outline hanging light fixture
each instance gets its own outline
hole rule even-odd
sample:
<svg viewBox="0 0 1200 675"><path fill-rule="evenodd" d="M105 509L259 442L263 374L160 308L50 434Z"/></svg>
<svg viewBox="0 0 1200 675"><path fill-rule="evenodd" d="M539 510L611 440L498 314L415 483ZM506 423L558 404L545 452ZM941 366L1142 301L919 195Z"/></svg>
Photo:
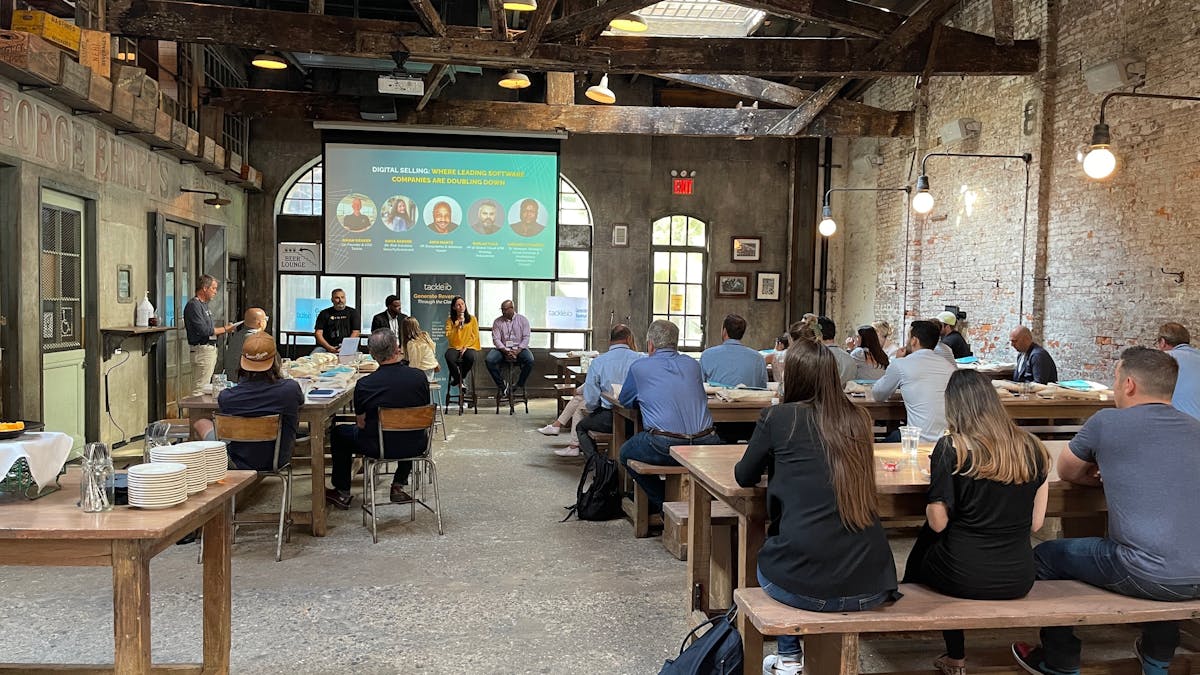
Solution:
<svg viewBox="0 0 1200 675"><path fill-rule="evenodd" d="M828 201L828 194L827 192L826 201L823 207L822 214L822 219L818 226L818 232L823 236L828 237L833 235L837 230L837 225L832 216L831 207Z"/></svg>
<svg viewBox="0 0 1200 675"><path fill-rule="evenodd" d="M254 57L252 61L252 65L259 68L269 70L282 70L288 67L287 61L276 53L272 52L265 52Z"/></svg>
<svg viewBox="0 0 1200 675"><path fill-rule="evenodd" d="M530 86L531 82L529 77L515 69L511 69L500 79L498 83L502 88L511 89L522 89Z"/></svg>
<svg viewBox="0 0 1200 675"><path fill-rule="evenodd" d="M926 214L930 212L934 205L934 198L929 189L929 181L928 176L923 173L918 177L916 185L917 192L912 201L911 206L914 211L921 214Z"/></svg>
<svg viewBox="0 0 1200 675"><path fill-rule="evenodd" d="M610 21L609 30L618 30L628 32L645 32L648 28L646 21L641 17L634 13L627 13L619 16Z"/></svg>
<svg viewBox="0 0 1200 675"><path fill-rule="evenodd" d="M598 85L590 86L585 92L585 96L590 99L599 103L607 104L611 104L615 103L616 97L609 87L608 75L605 74Z"/></svg>
<svg viewBox="0 0 1200 675"><path fill-rule="evenodd" d="M1116 170L1116 157L1112 150L1110 131L1108 125L1104 123L1097 123L1093 129L1093 133L1089 147L1082 160L1084 172L1091 179L1103 179L1108 177Z"/></svg>
<svg viewBox="0 0 1200 675"><path fill-rule="evenodd" d="M531 12L536 10L538 6L537 0L505 0L502 5L504 10L523 12Z"/></svg>

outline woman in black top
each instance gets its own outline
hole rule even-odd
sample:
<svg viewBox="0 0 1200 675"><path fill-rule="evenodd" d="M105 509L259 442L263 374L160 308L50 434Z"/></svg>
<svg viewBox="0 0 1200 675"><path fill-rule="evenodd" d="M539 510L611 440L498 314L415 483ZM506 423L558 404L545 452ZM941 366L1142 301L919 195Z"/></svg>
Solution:
<svg viewBox="0 0 1200 675"><path fill-rule="evenodd" d="M878 517L870 417L844 397L834 355L818 340L811 326L802 326L783 359L783 404L764 409L745 454L734 470L739 485L755 486L767 472L768 536L758 556L758 580L767 595L789 606L816 611L841 612L869 609L898 596L894 561ZM781 675L801 672L803 661L800 639L794 635L778 637L778 654L764 659L764 673Z"/></svg>
<svg viewBox="0 0 1200 675"><path fill-rule="evenodd" d="M952 375L944 392L949 433L940 440L932 452L926 524L921 531L906 564L904 581L924 584L943 594L964 598L993 600L1021 598L1031 590L1036 575L1029 534L1042 526L1047 505L1049 454L1040 440L1017 427L1005 411L989 379L975 371L958 371ZM933 663L944 675L965 675L965 645L962 631L943 631L947 652Z"/></svg>

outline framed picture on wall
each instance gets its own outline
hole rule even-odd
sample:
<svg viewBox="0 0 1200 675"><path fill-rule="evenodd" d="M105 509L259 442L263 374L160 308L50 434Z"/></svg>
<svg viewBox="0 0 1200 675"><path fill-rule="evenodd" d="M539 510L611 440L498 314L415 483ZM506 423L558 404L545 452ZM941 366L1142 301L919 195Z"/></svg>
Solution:
<svg viewBox="0 0 1200 675"><path fill-rule="evenodd" d="M621 223L613 223L612 242L612 247L628 247L628 225Z"/></svg>
<svg viewBox="0 0 1200 675"><path fill-rule="evenodd" d="M750 278L748 274L740 273L717 273L717 281L716 296L729 298L732 297L749 297L749 286Z"/></svg>
<svg viewBox="0 0 1200 675"><path fill-rule="evenodd" d="M781 272L758 272L756 276L756 289L755 300L777 301L781 299Z"/></svg>
<svg viewBox="0 0 1200 675"><path fill-rule="evenodd" d="M758 262L761 258L761 237L733 237L731 241L731 259L735 262Z"/></svg>

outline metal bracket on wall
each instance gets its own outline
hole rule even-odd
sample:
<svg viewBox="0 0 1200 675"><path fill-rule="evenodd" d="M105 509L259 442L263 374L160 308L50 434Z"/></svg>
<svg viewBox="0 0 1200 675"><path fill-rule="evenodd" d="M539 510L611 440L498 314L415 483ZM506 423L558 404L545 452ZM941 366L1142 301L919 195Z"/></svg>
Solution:
<svg viewBox="0 0 1200 675"><path fill-rule="evenodd" d="M993 279L981 278L981 280L994 284L994 288L999 289L1000 287L1000 279Z"/></svg>
<svg viewBox="0 0 1200 675"><path fill-rule="evenodd" d="M951 287L951 290L957 290L957 280L953 280L949 282Z"/></svg>
<svg viewBox="0 0 1200 675"><path fill-rule="evenodd" d="M196 164L198 160L192 160L180 158L178 162L182 165L189 165Z"/></svg>
<svg viewBox="0 0 1200 675"><path fill-rule="evenodd" d="M1165 268L1160 268L1160 272L1166 275L1173 276L1175 277L1175 283L1180 284L1184 283L1184 272L1182 271L1174 272L1165 270Z"/></svg>
<svg viewBox="0 0 1200 675"><path fill-rule="evenodd" d="M1051 279L1050 275L1045 277L1033 277L1033 281L1038 282L1044 282L1046 287L1051 287Z"/></svg>
<svg viewBox="0 0 1200 675"><path fill-rule="evenodd" d="M149 148L152 152L156 152L165 151L171 149L169 146L162 146L150 145Z"/></svg>
<svg viewBox="0 0 1200 675"><path fill-rule="evenodd" d="M73 116L81 116L96 115L101 114L102 111L81 110L77 109L74 109L71 111Z"/></svg>
<svg viewBox="0 0 1200 675"><path fill-rule="evenodd" d="M37 84L19 84L18 88L20 92L43 90L51 88L51 85Z"/></svg>

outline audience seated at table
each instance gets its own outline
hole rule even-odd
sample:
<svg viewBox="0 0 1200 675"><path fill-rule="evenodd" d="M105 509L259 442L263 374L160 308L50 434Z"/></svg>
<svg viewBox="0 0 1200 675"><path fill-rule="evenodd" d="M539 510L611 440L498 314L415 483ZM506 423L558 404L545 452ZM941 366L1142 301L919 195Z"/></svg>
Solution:
<svg viewBox="0 0 1200 675"><path fill-rule="evenodd" d="M379 408L403 408L424 406L430 403L428 380L422 371L403 364L396 334L388 328L382 328L371 333L368 339L368 350L379 366L378 370L359 379L355 386L353 397L356 420L354 424L334 425L331 436L332 469L331 474L332 489L325 489L326 502L340 509L348 509L352 501L350 490L353 454L394 459L421 455L426 447L426 431L392 432L385 439L387 446L382 453L379 444ZM390 491L391 502L404 503L412 500L405 490L412 466L409 462L398 462Z"/></svg>
<svg viewBox="0 0 1200 675"><path fill-rule="evenodd" d="M1162 325L1159 329L1156 346L1178 361L1179 371L1172 400L1174 407L1200 420L1200 351L1191 345L1189 332L1181 323L1169 322Z"/></svg>
<svg viewBox="0 0 1200 675"><path fill-rule="evenodd" d="M299 410L306 397L297 382L283 377L274 338L264 331L247 335L242 345L237 386L221 391L217 396L218 412L224 415L251 417L280 415L279 465L284 465L290 459L298 427ZM265 471L273 470L275 442L230 442L226 448L234 469ZM194 428L198 436L207 440L216 440L213 420L203 419L195 422Z"/></svg>
<svg viewBox="0 0 1200 675"><path fill-rule="evenodd" d="M969 345L957 328L958 318L953 312L943 311L935 317L941 322L941 342L949 347L955 359L968 357L972 355L972 351Z"/></svg>
<svg viewBox="0 0 1200 675"><path fill-rule="evenodd" d="M878 380L884 373L890 362L889 355L885 352L875 328L869 324L857 328L858 345L850 354L856 365L855 379L872 380Z"/></svg>
<svg viewBox="0 0 1200 675"><path fill-rule="evenodd" d="M1108 537L1066 538L1043 542L1034 549L1037 579L1074 579L1124 595L1161 601L1177 601L1200 598L1200 526L1195 515L1200 512L1200 454L1195 446L1200 434L1200 421L1170 405L1179 369L1176 360L1158 350L1134 346L1122 351L1114 376L1115 409L1100 410L1091 417L1057 459L1058 478L1079 485L1103 486L1108 508ZM1079 673L1081 644L1070 625L1041 628L1041 647L1016 642L1012 650L1021 666L1031 673L1070 674ZM1145 675L1164 675L1180 639L1177 621L1143 623L1141 638L1133 645Z"/></svg>
<svg viewBox="0 0 1200 675"><path fill-rule="evenodd" d="M1053 359L1043 347L1034 341L1031 331L1026 326L1019 326L1010 331L1010 343L1018 353L1018 357L1014 371L1013 382L1033 382L1044 384L1058 380L1057 368Z"/></svg>
<svg viewBox="0 0 1200 675"><path fill-rule="evenodd" d="M517 363L520 367L519 379L514 385L523 390L534 365L534 357L528 347L531 334L531 327L527 318L516 312L514 303L510 300L504 300L501 305L501 314L493 323L491 333L494 347L486 356L486 366L497 387L500 396L509 396L508 388L515 383L506 382L500 368L501 362Z"/></svg>
<svg viewBox="0 0 1200 675"><path fill-rule="evenodd" d="M654 465L679 465L670 455L671 445L694 445L721 444L721 439L715 434L702 379L700 364L695 359L677 352L679 329L673 322L658 319L649 326L646 338L648 357L631 363L619 396L620 404L628 407L639 405L644 430L632 436L621 446L620 461L628 469L628 462L635 460ZM630 469L629 474L646 493L651 513L661 513L665 494L663 483L656 475L644 476Z"/></svg>
<svg viewBox="0 0 1200 675"><path fill-rule="evenodd" d="M885 320L875 320L871 325L875 330L880 340L881 346L884 352L890 359L896 357L898 351L901 350L901 346L892 340L893 333L893 329L889 322Z"/></svg>
<svg viewBox="0 0 1200 675"><path fill-rule="evenodd" d="M264 310L257 307L252 307L247 309L244 315L242 325L229 334L226 342L222 369L229 381L236 383L239 379L239 372L242 349L245 338L249 335L266 329L268 318Z"/></svg>
<svg viewBox="0 0 1200 675"><path fill-rule="evenodd" d="M584 408L583 387L579 386L572 390L572 396L556 419L549 424L537 429L539 433L549 436L558 436L564 428L569 428L569 443L567 448L559 448L553 451L556 455L570 457L579 455L578 426L586 413Z"/></svg>
<svg viewBox="0 0 1200 675"><path fill-rule="evenodd" d="M990 380L976 371L964 370L951 375L945 395L949 434L939 440L930 457L930 485L927 493L926 522L919 534L905 566L904 583L922 583L945 595L978 600L1004 600L1024 597L1034 585L1035 572L1030 533L1042 527L1047 505L1050 456L1040 440L1017 427L1003 408ZM965 636L962 630L943 631L946 651L933 665L945 675L966 675Z"/></svg>
<svg viewBox="0 0 1200 675"><path fill-rule="evenodd" d="M464 387L470 387L471 380L469 375L474 363L477 352L481 349L477 318L470 315L461 296L457 296L452 299L448 318L445 324L445 330L448 347L444 355L449 371L449 386L459 386L458 377L461 373Z"/></svg>
<svg viewBox="0 0 1200 675"><path fill-rule="evenodd" d="M769 366L768 373L772 381L781 381L783 377L774 375L774 363L778 362L782 371L784 355L790 343L790 337L786 332L777 337L773 350L763 356L765 364Z"/></svg>
<svg viewBox="0 0 1200 675"><path fill-rule="evenodd" d="M873 447L870 416L846 398L839 383L835 357L806 325L795 331L783 365L783 403L763 409L757 427L734 473L739 486L756 486L766 472L769 527L766 540L758 555L758 580L765 593L781 603L811 611L842 612L866 610L898 597L894 559L878 516ZM777 654L766 657L762 666L764 674L801 674L804 660L799 636L779 636Z"/></svg>
<svg viewBox="0 0 1200 675"><path fill-rule="evenodd" d="M402 353L409 366L423 371L428 379L432 379L433 374L440 371L440 366L436 357L436 346L432 338L426 331L422 330L419 322L415 317L406 316L401 323L400 340Z"/></svg>
<svg viewBox="0 0 1200 675"><path fill-rule="evenodd" d="M950 376L957 370L955 365L932 351L938 343L939 330L932 322L918 320L911 324L907 356L891 360L884 374L872 387L872 397L877 401L885 401L899 388L903 397L908 425L921 427L921 441L934 442L941 437L946 427L945 404L945 391ZM899 441L899 430L892 433L888 440Z"/></svg>
<svg viewBox="0 0 1200 675"><path fill-rule="evenodd" d="M940 338L932 350L937 354L941 356L951 364L957 366L956 358L950 346L944 342ZM944 329L944 325L940 319L936 317L930 317L925 319L936 328L940 337Z"/></svg>
<svg viewBox="0 0 1200 675"><path fill-rule="evenodd" d="M831 351L837 362L840 381L842 385L854 379L857 371L856 364L846 349L836 343L837 334L836 325L829 317L821 316L816 318L821 337L824 345Z"/></svg>
<svg viewBox="0 0 1200 675"><path fill-rule="evenodd" d="M700 364L704 381L714 386L722 386L735 387L739 385L761 389L765 388L767 383L767 373L766 364L762 356L755 350L742 344L741 340L747 329L747 321L737 314L727 314L723 320L721 337L723 343L705 349L701 355Z"/></svg>

